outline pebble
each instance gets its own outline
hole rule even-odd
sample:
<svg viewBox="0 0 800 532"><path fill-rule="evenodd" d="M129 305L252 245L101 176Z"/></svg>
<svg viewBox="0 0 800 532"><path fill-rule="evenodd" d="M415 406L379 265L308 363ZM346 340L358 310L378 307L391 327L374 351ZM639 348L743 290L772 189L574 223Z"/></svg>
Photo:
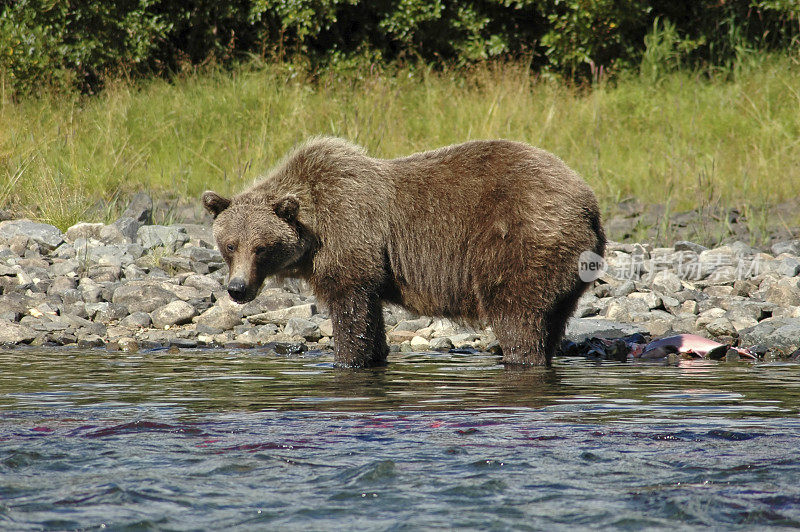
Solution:
<svg viewBox="0 0 800 532"><path fill-rule="evenodd" d="M227 268L215 246L209 225L152 225L152 201L145 195L138 195L124 216L112 224L79 223L62 233L55 227L28 220L0 221L0 344L52 344L134 350L157 346L304 346L315 343L329 349L334 339L332 321L304 282L268 280L257 299L243 306L230 301L224 287ZM760 252L739 241L711 249L682 240L670 248L655 248L648 244L608 243L608 269L580 300L576 314L568 324L567 337L576 341L592 336L615 338L639 332L655 335L684 332L737 341L742 346L763 345L768 356L783 356L800 348L800 239L772 243L770 253ZM391 351L444 351L455 348L486 349L497 342L491 329L475 330L442 318L419 316L389 304L383 310Z"/></svg>

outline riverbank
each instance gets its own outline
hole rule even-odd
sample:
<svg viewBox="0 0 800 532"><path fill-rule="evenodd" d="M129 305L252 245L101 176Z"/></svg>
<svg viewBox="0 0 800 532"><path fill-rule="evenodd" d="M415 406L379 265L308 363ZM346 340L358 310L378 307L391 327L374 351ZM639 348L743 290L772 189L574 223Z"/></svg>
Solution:
<svg viewBox="0 0 800 532"><path fill-rule="evenodd" d="M62 232L56 227L27 220L10 220L0 223L0 344L16 345L97 347L113 350L135 350L162 347L265 347L281 354L332 347L332 322L304 282L268 280L257 299L243 306L232 302L224 289L227 268L214 245L210 222L152 225L152 200L144 194L135 197L121 218L111 224L79 223ZM767 252L738 241L712 248L682 240L669 247L655 247L649 244L610 242L606 253L607 269L582 298L566 337L574 342L591 336L614 337L640 332L653 338L673 333L697 333L732 345L753 346L762 357L787 357L800 347L800 239L774 241ZM497 343L491 330L474 329L443 319L416 316L394 306L385 310L388 340L393 351L495 350Z"/></svg>
<svg viewBox="0 0 800 532"><path fill-rule="evenodd" d="M794 54L750 54L732 72L677 69L655 79L633 73L615 80L581 87L531 74L527 63L487 63L464 69L417 69L308 72L291 65L249 65L231 71L210 69L172 79L141 82L117 81L92 98L64 92L0 102L0 209L65 229L82 220L114 222L133 193L145 190L154 197L196 198L207 188L227 195L242 189L310 135L337 135L364 146L375 157L392 158L472 139L503 138L527 142L553 152L584 177L595 190L609 228L614 217L621 216L620 236L630 232L632 240L668 244L684 238L707 245L727 229L732 215L748 234L739 238L758 246L771 227L800 226L797 209L774 212L774 206L797 199L799 178L800 93L788 88L800 86L800 64ZM694 208L702 214L697 234L679 235L663 221ZM169 224L181 219L167 212L155 222ZM629 217L632 211L648 216L640 222Z"/></svg>

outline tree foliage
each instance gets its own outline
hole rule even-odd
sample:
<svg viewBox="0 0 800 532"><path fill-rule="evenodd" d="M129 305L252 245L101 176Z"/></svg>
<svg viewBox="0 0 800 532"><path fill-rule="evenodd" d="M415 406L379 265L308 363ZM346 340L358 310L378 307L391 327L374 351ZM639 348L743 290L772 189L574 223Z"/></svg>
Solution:
<svg viewBox="0 0 800 532"><path fill-rule="evenodd" d="M468 63L496 57L530 57L532 67L580 80L645 64L651 69L659 58L671 63L728 65L744 50L796 47L800 33L800 4L795 0L463 0L232 0L0 0L0 74L4 85L18 92L30 92L44 86L77 87L89 92L98 88L106 76L160 74L211 61L227 65L252 55L291 60L301 58L315 65L355 57L433 63Z"/></svg>

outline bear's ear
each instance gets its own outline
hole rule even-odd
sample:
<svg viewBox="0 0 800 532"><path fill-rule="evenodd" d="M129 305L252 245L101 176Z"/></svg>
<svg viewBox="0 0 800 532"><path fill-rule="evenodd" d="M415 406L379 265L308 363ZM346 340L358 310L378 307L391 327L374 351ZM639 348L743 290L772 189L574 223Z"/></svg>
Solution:
<svg viewBox="0 0 800 532"><path fill-rule="evenodd" d="M300 204L298 199L294 194L289 194L278 200L274 206L274 213L281 218L287 221L293 221L297 216Z"/></svg>
<svg viewBox="0 0 800 532"><path fill-rule="evenodd" d="M202 196L202 202L206 210L215 218L231 204L231 200L223 197L212 191L205 191Z"/></svg>

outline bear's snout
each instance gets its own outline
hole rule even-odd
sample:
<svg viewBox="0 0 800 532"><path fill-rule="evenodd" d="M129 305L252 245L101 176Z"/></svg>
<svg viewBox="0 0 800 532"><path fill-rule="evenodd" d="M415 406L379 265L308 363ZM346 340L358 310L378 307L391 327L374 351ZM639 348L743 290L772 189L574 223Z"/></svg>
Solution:
<svg viewBox="0 0 800 532"><path fill-rule="evenodd" d="M247 300L247 286L244 280L240 278L234 278L229 281L228 286L228 292L231 298L235 301L239 302L243 302Z"/></svg>

